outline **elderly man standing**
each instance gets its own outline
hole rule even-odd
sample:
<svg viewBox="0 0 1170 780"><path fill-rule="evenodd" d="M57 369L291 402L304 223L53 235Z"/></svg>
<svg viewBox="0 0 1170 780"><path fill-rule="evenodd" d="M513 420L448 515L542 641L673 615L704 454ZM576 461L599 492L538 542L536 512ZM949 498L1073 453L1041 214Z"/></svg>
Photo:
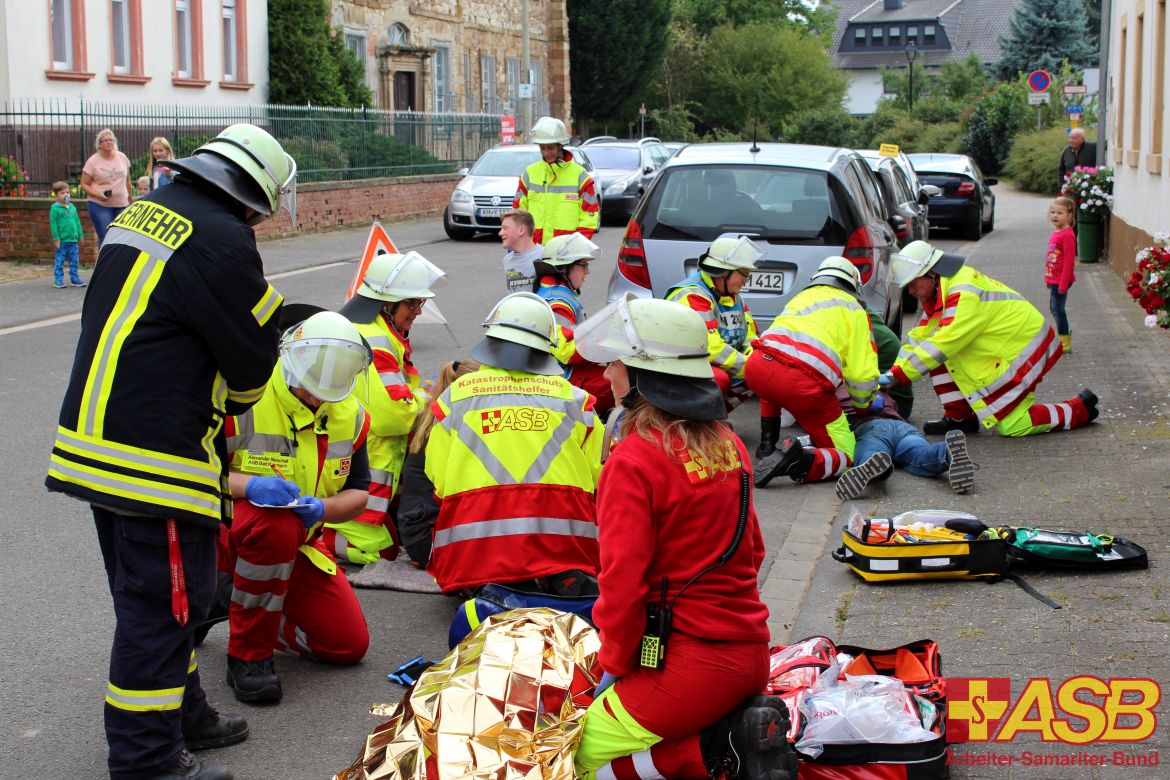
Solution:
<svg viewBox="0 0 1170 780"><path fill-rule="evenodd" d="M1062 151L1059 164L1058 183L1058 191L1063 187L1066 177L1077 167L1093 167L1097 165L1096 144L1086 144L1084 129L1074 127L1070 132L1068 138L1069 143Z"/></svg>
<svg viewBox="0 0 1170 780"><path fill-rule="evenodd" d="M533 127L534 142L539 146L542 159L528 166L520 176L512 208L527 210L536 222L532 238L535 243L542 244L557 235L579 232L589 239L598 228L600 215L600 201L593 181L584 167L574 160L572 154L563 148L570 139L563 122L553 117L541 117Z"/></svg>

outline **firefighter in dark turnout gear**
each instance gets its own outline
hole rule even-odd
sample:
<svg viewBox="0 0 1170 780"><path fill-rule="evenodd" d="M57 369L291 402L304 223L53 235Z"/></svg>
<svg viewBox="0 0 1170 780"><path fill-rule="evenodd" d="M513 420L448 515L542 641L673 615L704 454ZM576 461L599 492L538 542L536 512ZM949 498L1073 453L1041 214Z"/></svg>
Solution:
<svg viewBox="0 0 1170 780"><path fill-rule="evenodd" d="M278 315L283 298L266 282L251 226L277 213L283 198L294 194L296 164L267 132L250 125L232 125L187 158L169 163L179 174L175 182L132 204L114 221L103 244L83 308L80 335L49 466L47 487L90 503L117 616L104 706L111 778L232 778L226 767L199 762L189 751L235 744L248 736L243 717L218 713L206 702L194 654L193 631L206 618L216 585L216 535L230 505L222 428L225 416L241 414L261 397L277 359Z"/></svg>

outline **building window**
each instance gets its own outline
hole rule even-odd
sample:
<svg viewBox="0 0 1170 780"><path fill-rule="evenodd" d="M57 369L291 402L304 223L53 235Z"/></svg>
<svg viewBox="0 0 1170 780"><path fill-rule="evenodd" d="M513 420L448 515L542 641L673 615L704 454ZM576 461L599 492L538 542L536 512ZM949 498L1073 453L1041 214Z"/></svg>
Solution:
<svg viewBox="0 0 1170 780"><path fill-rule="evenodd" d="M53 65L54 69L69 70L73 68L71 1L67 0L53 0L51 7L52 27Z"/></svg>
<svg viewBox="0 0 1170 780"><path fill-rule="evenodd" d="M907 44L913 43L917 43L918 32L918 28L915 26L907 26L906 37Z"/></svg>
<svg viewBox="0 0 1170 780"><path fill-rule="evenodd" d="M1138 158L1137 152L1142 148L1141 139L1143 128L1143 104L1145 68L1144 45L1144 12L1137 15L1135 30L1133 60L1134 87L1133 92L1130 151L1129 164L1136 166Z"/></svg>
<svg viewBox="0 0 1170 780"><path fill-rule="evenodd" d="M936 41L936 29L935 25L925 25L923 28L924 44L934 44Z"/></svg>
<svg viewBox="0 0 1170 780"><path fill-rule="evenodd" d="M882 27L875 27L870 30L874 46L882 46L884 31Z"/></svg>
<svg viewBox="0 0 1170 780"><path fill-rule="evenodd" d="M175 80L180 81L199 81L203 79L202 25L201 0L174 0L175 26ZM184 83L184 86L203 86L206 82L194 85ZM236 0L236 6L242 6L242 0Z"/></svg>
<svg viewBox="0 0 1170 780"><path fill-rule="evenodd" d="M85 21L84 0L51 0L49 7L50 17L50 59L51 67L46 72L49 78L86 79L91 78L92 74L83 74L86 68Z"/></svg>
<svg viewBox="0 0 1170 780"><path fill-rule="evenodd" d="M543 78L543 71L542 62L535 60L530 60L530 64L533 88L533 105L536 113L541 116L549 114L549 105L544 87Z"/></svg>
<svg viewBox="0 0 1170 780"><path fill-rule="evenodd" d="M390 46L409 46L409 31L402 23L395 23L388 28L388 32L387 41Z"/></svg>
<svg viewBox="0 0 1170 780"><path fill-rule="evenodd" d="M361 65L363 76L364 77L368 69L368 57L367 36L364 31L355 31L345 30L344 37L346 47L354 56Z"/></svg>
<svg viewBox="0 0 1170 780"><path fill-rule="evenodd" d="M236 0L222 0L222 32L223 62L224 79L230 81L237 80L238 62Z"/></svg>
<svg viewBox="0 0 1170 780"><path fill-rule="evenodd" d="M474 90L474 84L471 52L465 51L463 57L464 87L464 111L467 113L473 113L475 109Z"/></svg>
<svg viewBox="0 0 1170 780"><path fill-rule="evenodd" d="M111 0L112 71L117 74L126 74L131 72L131 58L130 17L129 0Z"/></svg>
<svg viewBox="0 0 1170 780"><path fill-rule="evenodd" d="M481 55L480 59L481 71L481 112L487 114L493 114L498 113L498 98L496 88L496 58L492 55Z"/></svg>
<svg viewBox="0 0 1170 780"><path fill-rule="evenodd" d="M896 26L890 28L888 41L890 46L899 46L901 43L901 28Z"/></svg>
<svg viewBox="0 0 1170 780"><path fill-rule="evenodd" d="M449 100L451 87L450 82L450 45L436 45L433 58L434 62L432 74L433 82L433 93L434 111L440 113L452 111L452 106Z"/></svg>
<svg viewBox="0 0 1170 780"><path fill-rule="evenodd" d="M518 110L519 102L519 90L521 63L519 59L515 58L509 58L506 62L507 94L508 105L506 109L508 113L514 113Z"/></svg>
<svg viewBox="0 0 1170 780"><path fill-rule="evenodd" d="M863 28L859 28L855 30L854 37L854 45L857 47L864 47L867 43L867 39L866 30Z"/></svg>

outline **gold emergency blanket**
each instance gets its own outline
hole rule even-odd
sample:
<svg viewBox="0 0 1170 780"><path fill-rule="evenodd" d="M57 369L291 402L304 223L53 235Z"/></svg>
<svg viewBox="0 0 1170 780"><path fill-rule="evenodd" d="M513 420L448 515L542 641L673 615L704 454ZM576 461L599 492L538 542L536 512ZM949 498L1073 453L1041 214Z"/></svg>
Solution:
<svg viewBox="0 0 1170 780"><path fill-rule="evenodd" d="M579 616L546 608L517 609L489 617L441 661L423 673L407 697L394 707L391 719L371 732L356 763L335 775L335 780L444 780L456 778L492 778L496 780L573 780L573 755L581 733L582 720L601 670L596 664L601 642L596 631ZM371 714L383 714L391 705L375 705Z"/></svg>

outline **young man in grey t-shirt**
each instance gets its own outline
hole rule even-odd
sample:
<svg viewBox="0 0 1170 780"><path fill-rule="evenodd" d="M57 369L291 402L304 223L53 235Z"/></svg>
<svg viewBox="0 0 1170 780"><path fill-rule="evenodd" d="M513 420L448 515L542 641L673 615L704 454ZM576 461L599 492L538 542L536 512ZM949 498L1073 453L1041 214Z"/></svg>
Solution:
<svg viewBox="0 0 1170 780"><path fill-rule="evenodd" d="M532 237L535 225L532 215L525 210L517 209L503 215L499 234L506 252L503 261L507 292L532 291L535 275L534 262L541 259L543 250L541 245L533 242Z"/></svg>

